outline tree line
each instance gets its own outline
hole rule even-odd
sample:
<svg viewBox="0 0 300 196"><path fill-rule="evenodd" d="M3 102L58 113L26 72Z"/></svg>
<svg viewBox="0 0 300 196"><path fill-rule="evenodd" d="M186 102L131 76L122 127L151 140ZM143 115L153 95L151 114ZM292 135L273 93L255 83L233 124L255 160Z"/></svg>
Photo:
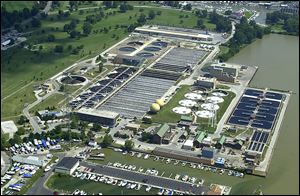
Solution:
<svg viewBox="0 0 300 196"><path fill-rule="evenodd" d="M229 49L227 53L220 54L218 57L221 62L227 61L230 57L234 56L234 54L238 53L241 47L246 44L249 44L257 38L260 39L262 38L264 34L268 34L271 32L270 27L263 28L256 24L254 20L253 20L248 23L247 19L246 17L242 17L240 21L240 24L236 24L236 30L234 35L229 41L229 43L223 44L228 47L229 47Z"/></svg>
<svg viewBox="0 0 300 196"><path fill-rule="evenodd" d="M297 35L299 35L299 15L285 13L278 11L274 11L274 12L266 14L266 23L272 25L279 24L283 23L283 29L287 31L289 33L293 33Z"/></svg>
<svg viewBox="0 0 300 196"><path fill-rule="evenodd" d="M27 8L23 8L23 9L18 11L16 10L15 10L11 12L7 11L5 5L1 5L1 27L2 29L9 28L15 25L16 24L21 23L22 21L34 16L39 12L39 9L41 9L45 7L45 3L48 3L45 1L39 1L42 3L38 4L34 4L32 8L31 9Z"/></svg>

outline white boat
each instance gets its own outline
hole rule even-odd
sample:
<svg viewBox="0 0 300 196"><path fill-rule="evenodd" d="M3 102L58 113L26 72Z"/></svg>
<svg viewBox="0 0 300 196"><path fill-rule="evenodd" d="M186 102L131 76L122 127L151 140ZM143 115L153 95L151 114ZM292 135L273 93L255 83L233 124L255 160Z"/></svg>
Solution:
<svg viewBox="0 0 300 196"><path fill-rule="evenodd" d="M128 189L131 187L131 183L128 183L126 186L127 190Z"/></svg>
<svg viewBox="0 0 300 196"><path fill-rule="evenodd" d="M139 159L142 155L142 153L139 153L137 156Z"/></svg>
<svg viewBox="0 0 300 196"><path fill-rule="evenodd" d="M144 159L148 159L149 158L149 154L146 154L144 157Z"/></svg>
<svg viewBox="0 0 300 196"><path fill-rule="evenodd" d="M130 189L134 189L137 185L138 184L132 183L130 187Z"/></svg>
<svg viewBox="0 0 300 196"><path fill-rule="evenodd" d="M138 184L136 188L134 189L136 190L140 190L142 186L141 184Z"/></svg>
<svg viewBox="0 0 300 196"><path fill-rule="evenodd" d="M152 187L150 186L149 185L146 189L146 192L149 192L150 191Z"/></svg>

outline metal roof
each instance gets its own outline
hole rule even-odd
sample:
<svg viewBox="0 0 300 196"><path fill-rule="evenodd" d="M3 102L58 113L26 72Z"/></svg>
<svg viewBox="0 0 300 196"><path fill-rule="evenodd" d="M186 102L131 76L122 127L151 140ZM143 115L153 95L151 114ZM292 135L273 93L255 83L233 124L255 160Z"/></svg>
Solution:
<svg viewBox="0 0 300 196"><path fill-rule="evenodd" d="M166 123L162 125L158 130L156 134L160 136L161 137L163 137L166 132L170 129L169 125Z"/></svg>
<svg viewBox="0 0 300 196"><path fill-rule="evenodd" d="M181 115L181 120L184 121L188 121L192 122L193 121L193 117L188 115Z"/></svg>
<svg viewBox="0 0 300 196"><path fill-rule="evenodd" d="M68 169L72 169L74 166L79 160L77 158L71 157L64 157L56 166L56 168Z"/></svg>
<svg viewBox="0 0 300 196"><path fill-rule="evenodd" d="M198 141L200 144L206 135L206 133L201 131L199 131L197 136L195 137L195 141Z"/></svg>

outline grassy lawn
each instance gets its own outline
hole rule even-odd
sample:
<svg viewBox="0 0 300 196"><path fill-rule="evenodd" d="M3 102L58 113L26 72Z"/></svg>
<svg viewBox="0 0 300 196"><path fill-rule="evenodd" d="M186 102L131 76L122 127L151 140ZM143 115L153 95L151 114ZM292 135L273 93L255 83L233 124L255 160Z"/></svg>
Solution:
<svg viewBox="0 0 300 196"><path fill-rule="evenodd" d="M274 24L276 25L271 25L271 31L278 32L285 32L287 31L283 29L283 24Z"/></svg>
<svg viewBox="0 0 300 196"><path fill-rule="evenodd" d="M7 11L11 12L15 10L20 11L18 10L23 10L23 8L28 8L30 11L32 7L36 1L1 1L1 7L4 6L5 6Z"/></svg>
<svg viewBox="0 0 300 196"><path fill-rule="evenodd" d="M48 106L50 107L54 107L53 106L57 108L57 103L61 101L61 100L65 98L65 96L61 94L55 94L51 96L41 102L30 110L30 112L34 114L37 111L46 109Z"/></svg>
<svg viewBox="0 0 300 196"><path fill-rule="evenodd" d="M225 85L218 84L216 87L216 89L222 89L227 90L231 88Z"/></svg>
<svg viewBox="0 0 300 196"><path fill-rule="evenodd" d="M244 14L247 19L248 19L254 14L249 11L246 11Z"/></svg>
<svg viewBox="0 0 300 196"><path fill-rule="evenodd" d="M217 123L219 122L222 117L224 113L227 109L233 98L236 96L235 93L234 93L230 91L226 91L228 92L228 96L224 97L224 102L223 102L217 105L221 106L220 107L218 111L217 110L217 115L216 119ZM197 118L197 123L200 123L199 128L202 130L207 130L209 134L210 133L214 133L216 128L217 127L211 127L211 125L209 125L209 120L207 119L201 118Z"/></svg>
<svg viewBox="0 0 300 196"><path fill-rule="evenodd" d="M15 116L21 114L23 107L24 109L24 104L33 102L37 99L36 98L34 95L32 86L30 85L14 94L10 97L1 102L1 120L4 119L5 119L11 116ZM2 88L2 83L1 86ZM11 119L6 119L9 120Z"/></svg>
<svg viewBox="0 0 300 196"><path fill-rule="evenodd" d="M227 53L229 51L229 47L220 45L219 47L220 49L219 55L221 55Z"/></svg>
<svg viewBox="0 0 300 196"><path fill-rule="evenodd" d="M172 109L175 107L179 106L178 102L184 98L184 94L185 94L190 91L190 86L188 85L182 85L180 88L167 104L156 114L154 115L149 115L152 116L152 122L158 122L163 123L165 122L174 123L180 120L180 115L173 112Z"/></svg>
<svg viewBox="0 0 300 196"><path fill-rule="evenodd" d="M135 190L127 189L123 187L122 188L117 186L109 185L100 182L96 182L88 180L82 180L78 178L74 178L70 176L56 173L57 174L55 174L49 178L46 184L50 189L59 191L60 192L68 192L70 195L75 189L83 190L89 194L90 195L96 195L99 193L101 193L105 195L122 195L120 194L129 195L152 195L157 194L158 190L153 188L150 192L146 192L144 187L142 187L139 191Z"/></svg>
<svg viewBox="0 0 300 196"><path fill-rule="evenodd" d="M222 134L226 136L234 138L238 135L247 130L245 129L237 129L236 133L228 131L225 130ZM250 129L254 130L251 128L250 128Z"/></svg>

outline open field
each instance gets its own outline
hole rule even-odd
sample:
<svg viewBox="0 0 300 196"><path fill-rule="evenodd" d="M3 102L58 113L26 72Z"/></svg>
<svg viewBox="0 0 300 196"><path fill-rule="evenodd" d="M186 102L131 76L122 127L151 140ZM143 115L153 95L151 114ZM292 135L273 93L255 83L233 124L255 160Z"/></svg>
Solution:
<svg viewBox="0 0 300 196"><path fill-rule="evenodd" d="M122 195L120 194L129 195L153 195L157 193L159 191L156 189L152 188L150 192L146 192L145 190L145 186L142 187L139 191L118 187L119 186L108 185L104 183L100 182L96 182L88 180L82 180L78 178L74 178L70 176L61 174L55 174L49 178L46 184L47 186L53 190L57 190L59 192L67 192L70 194L75 190L77 189L86 191L89 195L101 193L105 195Z"/></svg>
<svg viewBox="0 0 300 196"><path fill-rule="evenodd" d="M34 4L37 1L1 1L1 7L4 6L5 6L6 10L10 12L11 11L18 10L16 11L23 10L23 8L26 8L31 9Z"/></svg>
<svg viewBox="0 0 300 196"><path fill-rule="evenodd" d="M56 107L58 110L57 105L57 103L61 101L61 100L65 98L65 96L61 94L56 93L56 94L53 95L44 100L30 110L30 112L34 114L35 112L40 110L44 110L48 107L54 107L52 106Z"/></svg>
<svg viewBox="0 0 300 196"><path fill-rule="evenodd" d="M161 122L161 123L165 122L174 123L180 120L180 115L173 112L172 110L173 108L178 106L179 105L178 102L184 98L184 94L188 92L189 92L190 86L186 85L182 85L180 88L167 104L164 106L163 107L157 114L151 115L149 116L152 116L152 121L155 122Z"/></svg>

